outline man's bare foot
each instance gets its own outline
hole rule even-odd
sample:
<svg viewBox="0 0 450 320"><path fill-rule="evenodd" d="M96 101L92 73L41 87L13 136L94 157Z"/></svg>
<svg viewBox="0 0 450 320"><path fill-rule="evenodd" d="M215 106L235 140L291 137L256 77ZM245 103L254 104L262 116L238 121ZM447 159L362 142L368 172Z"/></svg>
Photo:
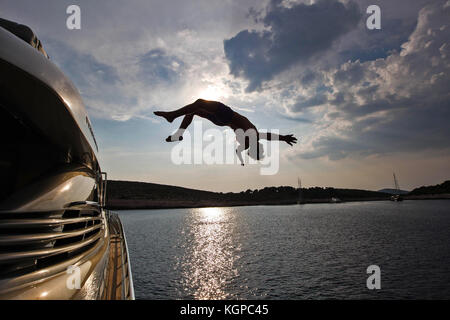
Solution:
<svg viewBox="0 0 450 320"><path fill-rule="evenodd" d="M183 140L183 136L179 136L177 140L177 138L176 136L173 140L172 137L173 136L170 136L166 138L165 141L168 142L182 141Z"/></svg>
<svg viewBox="0 0 450 320"><path fill-rule="evenodd" d="M170 112L156 111L153 113L158 116L164 117L169 123L172 123L174 119L175 118L173 118L168 115L169 113Z"/></svg>

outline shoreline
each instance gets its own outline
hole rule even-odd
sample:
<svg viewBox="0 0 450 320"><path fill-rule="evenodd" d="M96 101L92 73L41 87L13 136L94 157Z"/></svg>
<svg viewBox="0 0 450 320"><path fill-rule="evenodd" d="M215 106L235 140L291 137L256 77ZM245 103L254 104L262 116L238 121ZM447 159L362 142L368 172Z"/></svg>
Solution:
<svg viewBox="0 0 450 320"><path fill-rule="evenodd" d="M201 201L178 200L168 201L163 201L140 199L112 199L108 201L107 208L110 210L143 210L172 209L216 207L227 207L250 206L272 206L293 205L297 204L297 201L261 201L257 202L253 201ZM336 204L350 202L384 201L390 201L390 197L384 198L369 198L345 199L340 202L335 203L330 201L329 199L308 199L300 204L318 204L331 203ZM440 195L405 196L404 195L404 200L450 200L450 194L442 194Z"/></svg>

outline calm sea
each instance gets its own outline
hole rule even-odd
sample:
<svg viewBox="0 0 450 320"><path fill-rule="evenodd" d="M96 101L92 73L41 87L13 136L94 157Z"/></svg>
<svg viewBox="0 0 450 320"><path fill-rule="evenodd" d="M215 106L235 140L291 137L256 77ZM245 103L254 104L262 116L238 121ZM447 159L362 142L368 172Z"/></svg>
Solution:
<svg viewBox="0 0 450 320"><path fill-rule="evenodd" d="M340 203L336 204L313 204L286 206L262 206L217 208L120 211L128 242L133 273L136 298L141 299L376 299L382 298L411 299L450 299L450 200L425 201ZM371 265L378 265L381 270L381 290L367 290L367 267Z"/></svg>

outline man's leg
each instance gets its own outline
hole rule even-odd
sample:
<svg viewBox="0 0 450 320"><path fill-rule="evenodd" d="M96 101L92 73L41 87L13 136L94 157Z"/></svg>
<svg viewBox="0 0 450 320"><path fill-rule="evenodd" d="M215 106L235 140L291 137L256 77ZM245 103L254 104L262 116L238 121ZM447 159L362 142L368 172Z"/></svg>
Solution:
<svg viewBox="0 0 450 320"><path fill-rule="evenodd" d="M169 136L166 140L168 142L177 141L181 141L182 139L183 134L185 130L192 122L194 115L207 119L213 122L213 124L216 120L216 116L215 115L208 112L204 109L200 108L196 108L194 113L186 114L182 121L179 128L173 135Z"/></svg>
<svg viewBox="0 0 450 320"><path fill-rule="evenodd" d="M193 114L197 114L201 116L202 110L206 108L204 101L200 99L198 99L198 100L191 104L185 106L176 110L168 112L158 111L154 112L154 114L160 116L164 117L167 121L171 123L175 119L181 116L186 115Z"/></svg>
<svg viewBox="0 0 450 320"><path fill-rule="evenodd" d="M182 140L182 137L185 130L191 123L193 119L194 115L195 114L187 114L183 119L183 120L178 130L173 134L166 139L167 142L178 141Z"/></svg>

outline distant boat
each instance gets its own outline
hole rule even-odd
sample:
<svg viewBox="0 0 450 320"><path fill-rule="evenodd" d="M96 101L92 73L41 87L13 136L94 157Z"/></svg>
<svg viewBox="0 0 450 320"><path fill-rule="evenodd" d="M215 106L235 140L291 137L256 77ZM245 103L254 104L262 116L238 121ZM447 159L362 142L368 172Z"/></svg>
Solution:
<svg viewBox="0 0 450 320"><path fill-rule="evenodd" d="M393 173L394 182L396 193L397 194L392 195L390 199L391 201L400 202L398 201L403 201L403 198L400 193L401 193L397 178L396 177L395 173Z"/></svg>
<svg viewBox="0 0 450 320"><path fill-rule="evenodd" d="M336 197L332 197L330 201L332 203L338 203L342 202L341 199L340 199Z"/></svg>

